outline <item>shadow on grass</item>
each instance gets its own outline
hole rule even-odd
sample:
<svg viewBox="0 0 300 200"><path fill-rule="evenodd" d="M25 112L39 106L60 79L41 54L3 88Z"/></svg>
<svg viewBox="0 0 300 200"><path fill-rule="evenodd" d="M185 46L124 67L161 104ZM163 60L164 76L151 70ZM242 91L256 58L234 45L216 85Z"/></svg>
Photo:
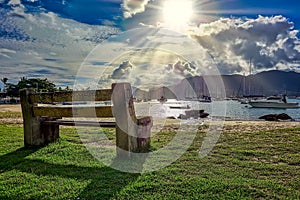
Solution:
<svg viewBox="0 0 300 200"><path fill-rule="evenodd" d="M25 158L40 149L37 148L31 149L23 147L18 149L17 150L4 155L0 156L0 173L11 170L19 164L25 161Z"/></svg>
<svg viewBox="0 0 300 200"><path fill-rule="evenodd" d="M39 149L33 149L21 148L13 152L0 156L0 173L12 170L17 170L23 172L34 174L40 176L58 176L64 178L70 178L78 180L86 181L90 182L78 196L78 198L83 199L108 199L112 197L119 192L129 183L137 179L140 174L134 174L122 172L116 170L106 166L92 167L76 165L72 165L54 164L46 162L42 160L35 159L31 159L25 158ZM120 162L121 161L116 161L112 164ZM7 197L12 199L15 197Z"/></svg>

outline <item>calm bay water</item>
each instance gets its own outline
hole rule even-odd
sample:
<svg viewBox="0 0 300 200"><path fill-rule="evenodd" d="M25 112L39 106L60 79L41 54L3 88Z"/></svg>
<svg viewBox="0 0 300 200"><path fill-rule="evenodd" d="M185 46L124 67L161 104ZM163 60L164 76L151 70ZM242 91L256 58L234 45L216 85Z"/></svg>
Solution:
<svg viewBox="0 0 300 200"><path fill-rule="evenodd" d="M137 103L135 104L137 115L149 115L160 118L173 117L177 118L180 114L184 114L186 110L197 109L202 109L206 112L210 114L210 117L223 117L227 120L257 120L260 116L268 114L276 114L285 113L287 114L297 121L300 121L300 108L286 109L257 108L253 108L247 104L241 104L240 102L231 100L227 101L214 101L210 103L204 103L193 101L184 101L168 100L167 102L162 104L156 101L145 102ZM300 100L293 99L289 99L288 102L299 102L300 106ZM171 109L170 106L183 107L179 109ZM188 105L191 107L188 109L184 109Z"/></svg>

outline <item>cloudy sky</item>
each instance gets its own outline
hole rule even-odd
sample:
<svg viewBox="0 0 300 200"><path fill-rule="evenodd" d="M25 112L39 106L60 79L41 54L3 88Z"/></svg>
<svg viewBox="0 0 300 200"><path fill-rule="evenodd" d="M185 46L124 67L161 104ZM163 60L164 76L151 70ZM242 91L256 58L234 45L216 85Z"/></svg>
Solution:
<svg viewBox="0 0 300 200"><path fill-rule="evenodd" d="M97 68L104 68L98 73L107 73L104 77L112 79L117 77L122 79L129 78L140 84L141 77L149 82L154 80L144 75L150 72L154 75L166 73L170 77L184 77L203 74L207 71L198 68L209 68L212 62L222 74L248 74L250 62L254 73L270 69L293 70L298 71L300 64L300 2L296 0L214 0L112 0L0 0L0 78L6 77L13 82L24 76L30 78L34 77L47 78L59 85L72 85L87 63ZM154 59L147 67L148 58L143 58L144 62L125 60L130 53L135 52L135 56L140 55L140 50L151 49L144 54L148 56L155 50L155 53L172 51L171 47L166 44L177 43L175 48L185 47L164 57L163 62L159 63ZM180 37L176 34L166 37L166 32L158 31L163 28L179 33ZM163 37L166 41L160 41L158 45L150 41ZM202 52L195 58L192 48ZM184 38L191 41L184 43L177 38ZM117 52L118 49L120 54L109 54L106 52ZM210 60L205 64L196 61ZM132 39L140 43L131 44ZM121 33L134 33L134 38L129 34ZM193 45L188 48L187 43ZM157 50L163 47L164 51ZM167 76L158 76L162 79ZM194 42L199 46L194 47ZM144 31L150 29L155 31ZM113 68L108 70L108 66ZM136 32L132 31L138 28Z"/></svg>

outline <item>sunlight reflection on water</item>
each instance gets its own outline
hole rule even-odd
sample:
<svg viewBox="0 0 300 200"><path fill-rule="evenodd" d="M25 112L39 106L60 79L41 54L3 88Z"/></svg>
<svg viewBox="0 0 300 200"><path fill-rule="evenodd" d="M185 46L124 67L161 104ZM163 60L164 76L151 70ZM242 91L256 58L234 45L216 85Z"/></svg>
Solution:
<svg viewBox="0 0 300 200"><path fill-rule="evenodd" d="M281 109L259 108L253 108L247 104L242 104L237 101L228 100L230 101L214 101L210 103L203 103L192 101L172 101L172 104L176 103L183 106L188 105L192 108L188 109L172 109L168 106L171 102L163 104L155 101L136 103L136 110L139 115L149 115L160 118L174 117L177 118L181 114L185 114L185 110L198 109L202 109L206 112L210 114L209 118L213 117L225 117L226 120L257 120L260 116L268 114L276 114L285 113L289 115L297 121L300 121L300 109ZM226 105L226 112L225 116L223 116L224 110L223 105ZM300 100L290 100L295 101L300 103ZM214 109L213 115L212 113L212 109Z"/></svg>

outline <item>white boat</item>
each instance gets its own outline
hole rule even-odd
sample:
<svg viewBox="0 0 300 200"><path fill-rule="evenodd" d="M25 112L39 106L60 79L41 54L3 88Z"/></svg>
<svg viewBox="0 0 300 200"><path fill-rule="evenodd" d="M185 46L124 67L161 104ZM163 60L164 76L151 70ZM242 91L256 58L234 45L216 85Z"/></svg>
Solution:
<svg viewBox="0 0 300 200"><path fill-rule="evenodd" d="M169 100L165 103L163 104L165 105L171 109L189 109L192 107L189 104L191 103L188 101L184 101L173 99L167 99Z"/></svg>
<svg viewBox="0 0 300 200"><path fill-rule="evenodd" d="M182 104L167 104L170 109L190 109L191 108L190 105L186 104L188 105Z"/></svg>
<svg viewBox="0 0 300 200"><path fill-rule="evenodd" d="M250 104L252 107L257 108L299 108L299 107L297 102L287 102L286 99L285 95L281 96L283 97L275 96L271 96L265 99L253 100L251 100L247 103Z"/></svg>
<svg viewBox="0 0 300 200"><path fill-rule="evenodd" d="M198 99L199 102L204 102L208 103L212 102L211 98L212 97L203 95L203 97Z"/></svg>
<svg viewBox="0 0 300 200"><path fill-rule="evenodd" d="M248 104L249 103L249 99L245 98L242 98L237 100L242 104Z"/></svg>
<svg viewBox="0 0 300 200"><path fill-rule="evenodd" d="M187 98L186 96L185 100L190 101L195 101L205 103L211 103L212 101L210 96L203 96L202 98L198 97L200 98L197 97L193 98Z"/></svg>

